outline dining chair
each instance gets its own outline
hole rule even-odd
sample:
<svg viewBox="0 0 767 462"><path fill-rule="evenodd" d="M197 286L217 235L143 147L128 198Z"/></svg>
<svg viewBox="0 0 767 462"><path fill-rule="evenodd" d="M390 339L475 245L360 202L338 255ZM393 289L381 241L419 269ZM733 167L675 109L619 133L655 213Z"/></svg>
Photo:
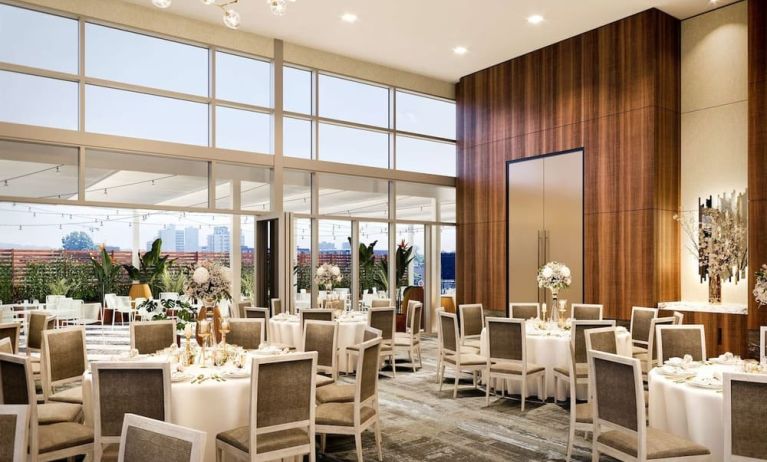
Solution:
<svg viewBox="0 0 767 462"><path fill-rule="evenodd" d="M265 339L265 319L251 318L231 318L228 320L230 330L226 337L227 344L236 345L248 350L253 350L258 349Z"/></svg>
<svg viewBox="0 0 767 462"><path fill-rule="evenodd" d="M234 311L233 315L231 316L234 318L243 318L247 316L245 316L246 308L247 308L251 306L251 302L247 301L243 301L233 305Z"/></svg>
<svg viewBox="0 0 767 462"><path fill-rule="evenodd" d="M0 339L8 339L12 349L12 354L17 354L19 348L20 330L21 324L17 322L12 322L8 323L4 323L0 324Z"/></svg>
<svg viewBox="0 0 767 462"><path fill-rule="evenodd" d="M584 331L586 346L586 350L594 350L614 354L618 354L617 347L617 328L613 327L604 327L600 328L595 328Z"/></svg>
<svg viewBox="0 0 767 462"><path fill-rule="evenodd" d="M480 348L480 336L485 324L483 309L482 304L462 304L458 306L459 314L459 328L461 343L463 345Z"/></svg>
<svg viewBox="0 0 767 462"><path fill-rule="evenodd" d="M32 358L32 361L39 361L39 357L33 357L32 353L40 354L42 350L43 331L55 328L56 318L46 311L40 310L28 312L26 319L26 352L27 356Z"/></svg>
<svg viewBox="0 0 767 462"><path fill-rule="evenodd" d="M705 447L684 438L662 430L647 426L644 392L642 380L641 366L638 359L590 350L588 354L589 373L592 378L592 418L593 422L592 451L592 460L597 461L602 453L622 461L671 460L710 455L710 451Z"/></svg>
<svg viewBox="0 0 767 462"><path fill-rule="evenodd" d="M0 353L11 354L15 354L14 350L13 349L13 345L10 338L6 337L7 338L0 338Z"/></svg>
<svg viewBox="0 0 767 462"><path fill-rule="evenodd" d="M176 322L172 320L159 320L157 321L135 321L130 323L130 345L131 349L137 349L140 354L153 354L160 350L163 350L176 343Z"/></svg>
<svg viewBox="0 0 767 462"><path fill-rule="evenodd" d="M649 372L657 363L656 333L659 326L668 326L675 325L675 319L672 315L671 317L655 318L651 320L651 327L648 342L648 353L634 354L635 359L639 359L642 366L643 374L646 376Z"/></svg>
<svg viewBox="0 0 767 462"><path fill-rule="evenodd" d="M81 381L88 364L85 340L85 329L81 326L43 331L43 349L41 357L42 383L45 402L53 401L83 404L82 384L69 386ZM57 387L64 385L68 387L60 391L56 391Z"/></svg>
<svg viewBox="0 0 767 462"><path fill-rule="evenodd" d="M540 303L509 303L509 317L517 319L529 319L533 318L538 319L540 318Z"/></svg>
<svg viewBox="0 0 767 462"><path fill-rule="evenodd" d="M371 308L384 308L391 307L391 303L390 299L376 298L374 298L371 302Z"/></svg>
<svg viewBox="0 0 767 462"><path fill-rule="evenodd" d="M352 402L330 402L319 404L316 410L316 432L321 435L320 444L320 449L324 454L326 446L326 438L327 434L348 435L354 435L356 452L358 462L363 462L362 445L362 433L372 426L374 431L379 460L383 461L382 450L382 442L378 393L378 363L380 355L379 349L382 343L382 339L373 339L360 344L360 353L357 359L357 371L354 387L354 398Z"/></svg>
<svg viewBox="0 0 767 462"><path fill-rule="evenodd" d="M507 380L520 380L521 388L521 411L525 411L525 401L528 394L527 378L537 378L539 395L547 396L545 387L546 381L545 368L536 364L528 362L526 351L526 333L525 320L508 318L492 317L486 319L487 323L487 334L488 354L484 371L484 378L487 382L486 391L486 405L489 405L491 383L492 379L500 379L502 392Z"/></svg>
<svg viewBox="0 0 767 462"><path fill-rule="evenodd" d="M637 354L646 353L649 340L651 320L658 317L658 309L653 308L639 307L632 307L630 326L630 330L633 347L632 354Z"/></svg>
<svg viewBox="0 0 767 462"><path fill-rule="evenodd" d="M767 375L743 373L725 372L723 376L724 462L747 461L762 461L767 460L767 440L764 436L764 430L767 426L767 402L765 398L767 394Z"/></svg>
<svg viewBox="0 0 767 462"><path fill-rule="evenodd" d="M0 405L0 461L7 462L21 462L26 460L27 456L28 433L29 419L29 405Z"/></svg>
<svg viewBox="0 0 767 462"><path fill-rule="evenodd" d="M365 326L363 333L363 342L377 338L382 338L382 331L378 329L369 326ZM347 370L351 367L352 363L352 355L359 353L359 344L354 344L356 345L347 346L346 350L347 358Z"/></svg>
<svg viewBox="0 0 767 462"><path fill-rule="evenodd" d="M406 332L395 332L394 339L394 347L395 353L398 351L406 351L408 354L408 359L415 373L418 367L422 367L421 345L420 336L423 308L422 302L413 302L409 304L406 320ZM417 356L418 360L418 366L413 359Z"/></svg>
<svg viewBox="0 0 767 462"><path fill-rule="evenodd" d="M318 372L322 372L330 375L330 377L318 374L316 381L317 388L332 384L337 380L338 370L337 358L338 358L337 346L338 340L338 325L336 322L328 321L307 320L304 326L302 345L301 350L305 352L315 351L317 355L316 368Z"/></svg>
<svg viewBox="0 0 767 462"><path fill-rule="evenodd" d="M112 324L114 327L115 319L119 313L121 320L120 324L124 324L124 316L122 315L128 314L128 323L133 321L136 310L133 308L131 298L128 296L117 296L115 308L112 315Z"/></svg>
<svg viewBox="0 0 767 462"><path fill-rule="evenodd" d="M589 383L587 356L586 339L585 332L591 329L595 329L609 327L615 328L615 320L585 320L579 321L577 320L572 322L571 329L571 337L570 342L572 346L573 356L569 359L575 364L571 369L569 366L561 367L555 367L553 371L554 401L557 402L557 394L559 381L569 384L570 388ZM574 370L575 376L571 375L570 369Z"/></svg>
<svg viewBox="0 0 767 462"><path fill-rule="evenodd" d="M703 325L691 325L664 325L656 327L657 355L658 364L664 364L669 358L674 357L682 358L689 353L694 361L704 361L707 359L706 355L705 332Z"/></svg>
<svg viewBox="0 0 767 462"><path fill-rule="evenodd" d="M575 320L603 320L603 304L572 304L572 315L571 317Z"/></svg>
<svg viewBox="0 0 767 462"><path fill-rule="evenodd" d="M249 306L245 307L243 312L244 314L243 318L257 318L264 319L268 320L270 318L269 313L269 308L264 308L258 307Z"/></svg>
<svg viewBox="0 0 767 462"><path fill-rule="evenodd" d="M316 399L317 403L336 402L353 402L356 388L354 384L342 383L337 382L317 388L316 395ZM381 331L377 329L366 327L363 333L363 341L359 344L355 345L355 351L359 353L362 343L381 338ZM351 355L348 355L348 364L352 363Z"/></svg>
<svg viewBox="0 0 767 462"><path fill-rule="evenodd" d="M396 377L396 364L393 346L396 329L396 319L395 308L387 305L386 307L373 307L368 310L368 326L381 331L381 335L382 343L379 351L382 359L388 359L391 365L393 377Z"/></svg>
<svg viewBox="0 0 767 462"><path fill-rule="evenodd" d="M92 459L93 453L93 431L85 425L73 422L62 422L45 425L40 424L37 417L38 404L29 358L18 355L0 354L0 387L2 393L0 405L24 405L29 407L29 432L28 444L24 449L29 451L26 460L33 462L43 462L63 459L79 455L84 455Z"/></svg>
<svg viewBox="0 0 767 462"><path fill-rule="evenodd" d="M105 314L107 310L111 311L112 320L114 320L117 304L117 295L114 293L107 293L109 294L104 294L102 307L101 310L101 322L103 326L105 322Z"/></svg>
<svg viewBox="0 0 767 462"><path fill-rule="evenodd" d="M118 462L142 462L151 461L174 462L202 462L204 458L207 434L201 431L133 414L125 414L120 435Z"/></svg>
<svg viewBox="0 0 767 462"><path fill-rule="evenodd" d="M171 422L171 374L169 362L95 362L91 365L93 381L93 406L94 454L95 462L99 462L104 458L114 460L120 451L120 447L124 418L128 414L134 414L162 421Z"/></svg>
<svg viewBox="0 0 767 462"><path fill-rule="evenodd" d="M673 316L675 320L675 324L678 325L682 325L684 320L684 313L678 312L679 311L674 311L673 314Z"/></svg>
<svg viewBox="0 0 767 462"><path fill-rule="evenodd" d="M306 352L287 355L263 356L253 357L251 371L249 425L219 433L216 437L216 461L223 461L225 455L232 455L236 458L254 461L268 461L299 456L308 455L311 462L315 462L315 388L317 352Z"/></svg>
<svg viewBox="0 0 767 462"><path fill-rule="evenodd" d="M271 315L272 317L277 315L283 313L281 299L277 298L272 298L271 300L270 298Z"/></svg>
<svg viewBox="0 0 767 462"><path fill-rule="evenodd" d="M299 312L300 324L303 328L306 321L312 320L321 321L333 321L334 317L334 311L331 309L304 309Z"/></svg>
<svg viewBox="0 0 767 462"><path fill-rule="evenodd" d="M345 310L345 300L341 299L331 300L325 299L323 305L325 310L330 310L331 312L339 310ZM301 311L306 311L305 309Z"/></svg>
<svg viewBox="0 0 767 462"><path fill-rule="evenodd" d="M444 376L447 366L451 368L454 374L454 381L453 398L457 398L458 386L461 373L467 373L472 375L473 381L473 388L477 389L477 373L485 369L487 363L486 358L475 353L460 353L458 325L455 314L442 311L438 313L441 332L440 333L440 355L439 362L440 366L437 370L439 384L441 393L444 382Z"/></svg>

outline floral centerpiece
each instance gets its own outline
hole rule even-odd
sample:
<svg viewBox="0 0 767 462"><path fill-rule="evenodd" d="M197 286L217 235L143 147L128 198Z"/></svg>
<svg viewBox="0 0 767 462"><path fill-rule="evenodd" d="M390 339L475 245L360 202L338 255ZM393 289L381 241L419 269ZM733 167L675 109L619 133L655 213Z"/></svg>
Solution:
<svg viewBox="0 0 767 462"><path fill-rule="evenodd" d="M757 303L761 306L767 305L767 264L765 264L755 273L756 279L753 294Z"/></svg>
<svg viewBox="0 0 767 462"><path fill-rule="evenodd" d="M547 289L551 292L553 300L552 309L551 313L553 317L556 312L558 296L559 290L568 288L572 282L571 270L565 264L555 261L551 261L540 267L537 276L538 287ZM560 311L564 314L564 307L560 307Z"/></svg>
<svg viewBox="0 0 767 462"><path fill-rule="evenodd" d="M222 338L222 319L221 312L217 304L223 300L231 300L231 291L232 277L230 269L218 263L206 260L198 263L194 268L184 285L184 292L190 298L195 300L203 305L200 309L198 315L197 332L198 342L202 344L211 336L218 343ZM213 321L212 332L208 320L208 314L212 315Z"/></svg>
<svg viewBox="0 0 767 462"><path fill-rule="evenodd" d="M325 263L317 267L315 271L314 281L320 286L325 288L328 291L332 290L334 284L339 283L343 280L343 276L339 267L336 265Z"/></svg>

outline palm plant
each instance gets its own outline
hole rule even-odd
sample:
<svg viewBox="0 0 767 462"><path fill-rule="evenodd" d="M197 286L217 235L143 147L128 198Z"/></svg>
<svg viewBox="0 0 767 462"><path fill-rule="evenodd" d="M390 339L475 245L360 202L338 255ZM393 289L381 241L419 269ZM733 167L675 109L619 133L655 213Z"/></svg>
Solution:
<svg viewBox="0 0 767 462"><path fill-rule="evenodd" d="M93 269L93 272L99 284L101 291L102 302L105 302L104 299L106 293L110 293L113 289L121 267L115 264L110 254L102 246L101 250L100 261L92 257L90 257Z"/></svg>
<svg viewBox="0 0 767 462"><path fill-rule="evenodd" d="M166 268L164 272L159 277L159 284L164 292L169 292L178 294L183 293L186 276L183 271L171 271L170 268Z"/></svg>
<svg viewBox="0 0 767 462"><path fill-rule="evenodd" d="M174 260L169 260L169 255L161 256L162 240L158 238L153 243L150 250L142 255L139 255L139 266L138 268L130 264L122 265L125 269L132 281L137 281L142 284L148 284L151 288L155 288L158 279L170 266Z"/></svg>
<svg viewBox="0 0 767 462"><path fill-rule="evenodd" d="M77 287L78 284L76 282L69 280L65 278L60 278L53 281L48 284L48 290L51 295L60 295L65 296Z"/></svg>

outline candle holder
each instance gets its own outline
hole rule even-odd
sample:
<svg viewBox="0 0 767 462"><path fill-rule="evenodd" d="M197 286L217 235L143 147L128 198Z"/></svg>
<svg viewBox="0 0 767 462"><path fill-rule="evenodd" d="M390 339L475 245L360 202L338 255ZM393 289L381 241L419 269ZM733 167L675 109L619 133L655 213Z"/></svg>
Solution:
<svg viewBox="0 0 767 462"><path fill-rule="evenodd" d="M185 330L185 338L186 340L183 365L187 366L192 365L194 361L194 354L191 347L191 339L192 335L191 330Z"/></svg>
<svg viewBox="0 0 767 462"><path fill-rule="evenodd" d="M563 299L559 300L558 325L561 328L563 328L565 323L566 309L567 300Z"/></svg>
<svg viewBox="0 0 767 462"><path fill-rule="evenodd" d="M221 336L221 342L218 344L221 346L225 346L227 345L226 340L226 336L231 330L232 329L228 328L228 323L224 323L221 329L219 329L219 332Z"/></svg>

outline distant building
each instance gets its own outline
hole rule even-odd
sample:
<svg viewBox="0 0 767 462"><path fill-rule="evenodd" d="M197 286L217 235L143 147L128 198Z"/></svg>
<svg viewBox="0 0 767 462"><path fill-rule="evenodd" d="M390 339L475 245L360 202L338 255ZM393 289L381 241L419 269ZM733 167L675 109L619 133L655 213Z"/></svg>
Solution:
<svg viewBox="0 0 767 462"><path fill-rule="evenodd" d="M199 232L197 228L193 227L188 227L183 230L177 230L175 225L170 224L158 232L156 237L162 240L161 250L164 252L195 252L200 250L199 239ZM150 250L153 241L147 241L147 250Z"/></svg>
<svg viewBox="0 0 767 462"><path fill-rule="evenodd" d="M231 241L228 227L224 226L216 226L214 229L212 234L207 236L207 246L206 250L209 252L214 252L218 253L229 252L231 248Z"/></svg>
<svg viewBox="0 0 767 462"><path fill-rule="evenodd" d="M192 227L188 227L184 229L184 251L191 252L195 252L200 250L199 239L199 233L198 228Z"/></svg>
<svg viewBox="0 0 767 462"><path fill-rule="evenodd" d="M336 248L335 243L323 241L324 242L319 242L319 250L322 251L332 250L336 250Z"/></svg>

